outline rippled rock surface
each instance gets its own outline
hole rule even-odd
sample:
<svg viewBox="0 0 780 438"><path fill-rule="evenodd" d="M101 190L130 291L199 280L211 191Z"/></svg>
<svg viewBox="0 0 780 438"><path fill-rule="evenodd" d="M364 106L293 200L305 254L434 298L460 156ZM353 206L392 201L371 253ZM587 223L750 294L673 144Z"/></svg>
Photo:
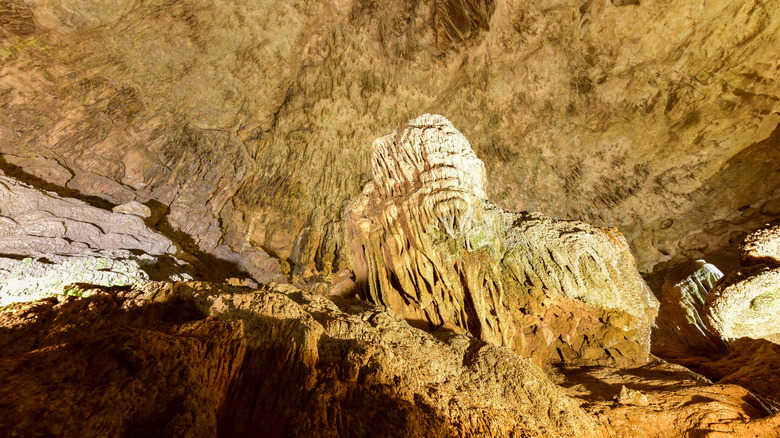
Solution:
<svg viewBox="0 0 780 438"><path fill-rule="evenodd" d="M556 221L538 213L510 213L485 200L486 171L465 137L443 116L425 115L410 121L406 126L376 140L372 147L373 179L348 208L347 220L357 281L373 302L385 305L419 327L430 329L442 327L458 332L468 332L478 338L515 349L542 362L641 362L647 359L650 330L659 304L639 275L625 239L616 229L595 227L579 221Z"/></svg>

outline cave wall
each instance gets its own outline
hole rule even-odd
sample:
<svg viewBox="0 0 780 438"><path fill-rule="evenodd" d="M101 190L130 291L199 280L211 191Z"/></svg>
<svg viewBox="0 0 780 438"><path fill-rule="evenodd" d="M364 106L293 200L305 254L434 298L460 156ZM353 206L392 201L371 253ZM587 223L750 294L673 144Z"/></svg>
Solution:
<svg viewBox="0 0 780 438"><path fill-rule="evenodd" d="M422 113L442 113L467 136L487 168L490 198L506 209L540 211L551 216L619 227L631 244L642 273L661 273L686 258L705 257L726 271L737 264L736 245L743 234L780 215L780 58L780 5L774 2L721 0L699 1L440 0L383 2L369 0L297 1L247 3L218 0L88 2L81 0L0 0L0 167L8 173L67 195L114 205L134 200L153 206L160 220L179 232L186 250L210 252L224 243L240 254L256 247L289 262L304 277L314 268L325 274L346 265L341 219L344 201L358 194L370 176L369 149L372 140Z"/></svg>

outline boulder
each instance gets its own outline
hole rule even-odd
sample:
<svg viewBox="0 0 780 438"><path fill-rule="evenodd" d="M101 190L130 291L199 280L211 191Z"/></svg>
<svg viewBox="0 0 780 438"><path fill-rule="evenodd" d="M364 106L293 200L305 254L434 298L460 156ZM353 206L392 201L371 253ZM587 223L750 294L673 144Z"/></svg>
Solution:
<svg viewBox="0 0 780 438"><path fill-rule="evenodd" d="M774 342L780 342L780 276L780 267L771 267L763 265L756 265L739 269L722 278L708 296L705 305L705 322L709 328L727 340L731 340L746 337L757 339L764 339Z"/></svg>
<svg viewBox="0 0 780 438"><path fill-rule="evenodd" d="M599 228L579 221L556 221L538 213L506 211L485 200L487 180L483 163L477 158L466 138L443 116L424 115L408 122L406 126L376 140L372 147L373 180L364 188L363 194L348 205L345 220L357 285L372 302L385 305L414 325L427 329L443 328L512 348L541 362L596 363L646 361L649 348L650 327L658 311L658 303L639 274L625 238L614 228Z"/></svg>
<svg viewBox="0 0 780 438"><path fill-rule="evenodd" d="M747 235L740 246L740 255L743 265L750 265L763 264L775 266L780 266L780 220L776 220Z"/></svg>
<svg viewBox="0 0 780 438"><path fill-rule="evenodd" d="M113 207L112 211L116 213L131 214L142 218L143 219L149 218L153 215L151 209L147 206L136 201L133 201Z"/></svg>

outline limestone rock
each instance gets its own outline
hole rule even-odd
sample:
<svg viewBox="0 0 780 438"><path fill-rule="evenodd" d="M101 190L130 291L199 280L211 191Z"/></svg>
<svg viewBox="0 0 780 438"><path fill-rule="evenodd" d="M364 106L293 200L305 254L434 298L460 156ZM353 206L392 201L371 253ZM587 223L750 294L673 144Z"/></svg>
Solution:
<svg viewBox="0 0 780 438"><path fill-rule="evenodd" d="M744 388L731 384L712 384L705 378L679 365L661 362L655 362L644 366L625 369L602 367L562 368L558 383L566 388L571 396L582 400L584 409L604 420L606 432L604 436L621 437L687 437L691 436L726 437L730 436L777 437L780 429L780 416L768 401L756 396Z"/></svg>
<svg viewBox="0 0 780 438"><path fill-rule="evenodd" d="M226 241L236 252L245 242L272 252L295 265L331 273L347 267L344 236L322 230L339 228L342 203L360 193L372 165L366 147L375 136L427 111L445 114L467 133L490 172L489 198L508 209L542 211L556 218L580 218L595 225L616 224L636 250L640 272L648 273L679 256L704 258L725 270L739 263L730 233L748 231L777 217L780 198L778 87L780 72L776 69L780 8L777 2L714 0L703 3L675 0L620 7L609 1L579 3L567 0L437 1L293 0L263 3L199 0L133 2L118 0L108 9L86 0L3 0L0 7L0 150L3 168L17 167L38 180L117 203L157 201L171 226L181 229L205 253ZM709 221L723 225L687 250L677 245Z"/></svg>
<svg viewBox="0 0 780 438"><path fill-rule="evenodd" d="M79 255L51 255L47 257L17 259L0 256L0 306L19 301L32 301L48 296L61 294L72 295L82 295L73 285L81 283L106 286L123 286L150 280L188 281L193 279L193 272L191 268L172 256L151 256L147 254L134 254L126 250L102 250Z"/></svg>
<svg viewBox="0 0 780 438"><path fill-rule="evenodd" d="M75 199L62 197L36 189L0 173L0 304L37 299L47 295L68 293L67 286L72 283L88 283L108 286L129 284L146 280L192 280L192 270L174 256L176 247L170 240L148 228L140 217L102 210Z"/></svg>
<svg viewBox="0 0 780 438"><path fill-rule="evenodd" d="M693 356L709 356L721 354L726 350L726 345L717 332L711 331L704 321L704 307L708 294L723 275L715 266L698 259L681 268L668 278L663 285L659 313L652 332L651 346L653 354L666 359Z"/></svg>
<svg viewBox="0 0 780 438"><path fill-rule="evenodd" d="M721 383L739 385L768 400L780 412L780 375L777 371L780 367L780 345L763 339L740 338L730 343L728 353L715 360L694 365L695 370Z"/></svg>
<svg viewBox="0 0 780 438"><path fill-rule="evenodd" d="M429 334L413 328L386 309L351 300L330 301L285 283L259 290L211 283L150 282L131 286L107 288L84 285L93 295L87 298L51 298L32 303L19 303L0 309L0 433L4 436L209 436L326 437L332 436L487 437L521 436L534 437L684 437L701 432L738 434L742 436L776 436L780 415L744 388L725 384L716 385L678 365L657 362L627 369L604 367L562 368L552 374L557 387L537 366L507 350L465 336L448 333Z"/></svg>
<svg viewBox="0 0 780 438"><path fill-rule="evenodd" d="M647 406L649 403L648 398L641 392L637 390L627 388L626 386L622 386L620 393L615 397L616 401L621 404L626 405Z"/></svg>
<svg viewBox="0 0 780 438"><path fill-rule="evenodd" d="M0 253L36 257L43 257L54 254L79 254L93 250L109 250L116 249L139 250L152 255L173 254L177 248L169 239L149 229L140 217L106 211L72 198L63 198L53 193L44 192L4 175L0 175Z"/></svg>
<svg viewBox="0 0 780 438"><path fill-rule="evenodd" d="M509 213L484 200L485 187L484 166L474 153L465 137L443 117L426 115L410 121L405 127L377 140L372 147L373 179L347 209L346 219L357 283L373 302L387 306L421 328L432 329L439 327L468 332L481 339L523 351L544 361L644 361L648 355L650 326L656 316L658 303L638 273L625 239L614 229L599 228L577 221L555 221L537 213Z"/></svg>
<svg viewBox="0 0 780 438"><path fill-rule="evenodd" d="M780 265L780 220L771 223L749 234L744 240L740 247L740 254L743 265L750 265L763 264L776 266Z"/></svg>
<svg viewBox="0 0 780 438"><path fill-rule="evenodd" d="M780 343L780 320L777 316L780 312L780 267L773 268L762 265L757 265L740 269L724 277L713 289L709 295L705 304L705 322L714 331L729 340L745 337L757 339L761 338Z"/></svg>
<svg viewBox="0 0 780 438"><path fill-rule="evenodd" d="M131 202L119 205L113 208L112 211L116 213L131 214L142 218L143 219L149 218L152 214L151 210L149 207L135 201L131 201Z"/></svg>
<svg viewBox="0 0 780 438"><path fill-rule="evenodd" d="M56 435L61 436L245 436L290 437L368 436L450 437L455 436L601 437L598 422L548 380L540 368L505 349L466 336L450 334L435 336L413 328L385 309L354 301L333 302L285 284L261 291L207 283L148 283L132 287L96 289L90 298L49 299L34 303L16 304L0 312L0 433L4 436Z"/></svg>

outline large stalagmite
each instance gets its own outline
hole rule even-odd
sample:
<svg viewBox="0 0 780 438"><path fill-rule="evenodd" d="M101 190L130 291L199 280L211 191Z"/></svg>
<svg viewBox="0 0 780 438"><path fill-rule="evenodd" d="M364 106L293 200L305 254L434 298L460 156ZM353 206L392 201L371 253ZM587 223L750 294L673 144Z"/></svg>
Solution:
<svg viewBox="0 0 780 438"><path fill-rule="evenodd" d="M485 200L486 176L484 164L477 158L466 138L443 116L424 115L410 121L406 126L376 140L372 147L373 179L349 207L346 220L358 282L373 302L386 305L416 325L428 329L443 327L457 331L466 331L483 340L510 347L541 362L556 361L592 363L645 361L649 346L649 328L657 314L658 303L639 275L625 239L615 229L594 227L580 221L555 221L537 213L505 211Z"/></svg>

